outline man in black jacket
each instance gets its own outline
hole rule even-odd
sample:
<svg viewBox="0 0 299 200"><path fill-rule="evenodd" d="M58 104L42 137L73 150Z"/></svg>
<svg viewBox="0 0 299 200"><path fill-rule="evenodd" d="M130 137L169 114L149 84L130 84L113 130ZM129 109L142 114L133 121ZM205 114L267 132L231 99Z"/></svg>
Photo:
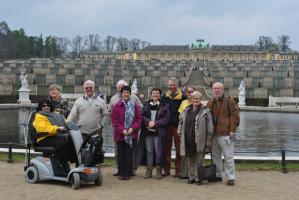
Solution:
<svg viewBox="0 0 299 200"><path fill-rule="evenodd" d="M172 138L174 138L174 142L176 151L175 168L175 172L174 177L180 177L181 168L180 147L180 138L177 132L178 123L179 119L179 114L178 110L182 102L182 101L186 99L186 97L182 92L182 91L178 89L178 80L173 77L168 80L168 90L161 98L161 102L162 102L169 105L170 114L170 121L167 128L166 139L166 146L165 150L166 154L166 161L164 169L164 176L166 176L170 175L171 159L171 153L173 141Z"/></svg>

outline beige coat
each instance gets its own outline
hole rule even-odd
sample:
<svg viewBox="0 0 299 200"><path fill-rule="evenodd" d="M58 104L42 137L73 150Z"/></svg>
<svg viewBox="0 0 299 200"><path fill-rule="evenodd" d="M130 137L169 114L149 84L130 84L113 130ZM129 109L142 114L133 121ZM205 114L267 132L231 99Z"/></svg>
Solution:
<svg viewBox="0 0 299 200"><path fill-rule="evenodd" d="M210 112L208 108L202 106L197 116L196 115L195 132L195 140L197 148L197 152L204 152L206 140L206 135L211 136L213 133L213 129L212 118ZM179 122L177 131L181 138L180 149L180 153L181 157L186 155L185 148L185 133L186 117L188 110L193 106L189 106L180 114L179 118Z"/></svg>

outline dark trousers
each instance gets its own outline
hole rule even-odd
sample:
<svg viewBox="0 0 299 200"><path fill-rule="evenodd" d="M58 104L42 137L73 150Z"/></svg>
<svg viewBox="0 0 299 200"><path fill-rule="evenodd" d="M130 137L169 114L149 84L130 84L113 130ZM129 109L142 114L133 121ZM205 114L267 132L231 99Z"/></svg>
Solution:
<svg viewBox="0 0 299 200"><path fill-rule="evenodd" d="M170 173L171 163L171 155L173 140L174 138L175 149L176 153L175 164L175 173L176 175L180 175L181 170L181 166L180 147L180 138L177 132L177 127L171 126L170 125L167 129L166 138L166 160L164 170L166 173Z"/></svg>
<svg viewBox="0 0 299 200"><path fill-rule="evenodd" d="M58 159L64 164L65 163L69 160L69 155L71 154L69 151L69 144L68 139L66 135L57 135L55 136L50 136L42 140L38 143L39 146L44 147L54 147L55 149L54 156Z"/></svg>
<svg viewBox="0 0 299 200"><path fill-rule="evenodd" d="M117 152L118 170L118 175L121 176L126 176L128 177L132 175L132 169L133 165L132 160L133 149L124 141L117 141Z"/></svg>

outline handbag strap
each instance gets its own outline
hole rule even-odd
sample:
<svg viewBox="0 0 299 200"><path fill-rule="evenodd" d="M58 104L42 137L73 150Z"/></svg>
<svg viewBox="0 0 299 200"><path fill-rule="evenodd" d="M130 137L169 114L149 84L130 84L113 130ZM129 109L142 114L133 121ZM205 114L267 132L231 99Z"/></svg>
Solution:
<svg viewBox="0 0 299 200"><path fill-rule="evenodd" d="M210 152L210 159L212 166L213 164L212 154L212 150L211 146L206 146L205 144L204 152L204 156L207 152L206 153L206 148L209 148Z"/></svg>

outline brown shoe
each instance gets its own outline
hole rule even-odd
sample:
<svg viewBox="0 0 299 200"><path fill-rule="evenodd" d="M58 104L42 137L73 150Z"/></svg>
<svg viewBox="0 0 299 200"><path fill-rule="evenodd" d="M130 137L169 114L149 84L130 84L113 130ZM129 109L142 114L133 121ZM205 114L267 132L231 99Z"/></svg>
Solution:
<svg viewBox="0 0 299 200"><path fill-rule="evenodd" d="M162 168L160 166L156 166L156 179L161 179L162 177Z"/></svg>
<svg viewBox="0 0 299 200"><path fill-rule="evenodd" d="M145 176L145 178L151 178L152 176L152 171L153 167L151 166L147 166Z"/></svg>

